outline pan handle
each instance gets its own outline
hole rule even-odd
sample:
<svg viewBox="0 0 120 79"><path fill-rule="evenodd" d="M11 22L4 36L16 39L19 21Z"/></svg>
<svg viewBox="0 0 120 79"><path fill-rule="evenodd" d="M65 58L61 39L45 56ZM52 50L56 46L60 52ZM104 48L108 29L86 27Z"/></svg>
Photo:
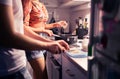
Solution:
<svg viewBox="0 0 120 79"><path fill-rule="evenodd" d="M52 35L55 37L62 37L60 35L54 34Z"/></svg>

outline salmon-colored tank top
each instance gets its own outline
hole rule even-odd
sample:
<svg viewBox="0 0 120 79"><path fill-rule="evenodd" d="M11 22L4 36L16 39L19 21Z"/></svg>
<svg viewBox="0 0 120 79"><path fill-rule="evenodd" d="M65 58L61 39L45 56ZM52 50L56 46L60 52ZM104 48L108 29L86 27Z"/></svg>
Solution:
<svg viewBox="0 0 120 79"><path fill-rule="evenodd" d="M44 4L41 3L37 0L33 0L31 1L27 0L23 0L23 4L24 16L24 24L28 26L28 25L34 27L39 24L44 23L46 23L48 19L48 13L46 7L45 8Z"/></svg>

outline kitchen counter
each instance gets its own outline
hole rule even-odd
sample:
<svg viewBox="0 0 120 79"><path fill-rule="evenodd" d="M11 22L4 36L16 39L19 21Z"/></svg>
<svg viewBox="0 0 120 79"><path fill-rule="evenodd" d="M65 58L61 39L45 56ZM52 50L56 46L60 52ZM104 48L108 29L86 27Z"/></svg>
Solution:
<svg viewBox="0 0 120 79"><path fill-rule="evenodd" d="M69 57L73 60L73 62L80 66L81 67L86 71L88 70L87 67L88 69L87 57L81 58L75 58L68 56Z"/></svg>
<svg viewBox="0 0 120 79"><path fill-rule="evenodd" d="M66 52L59 54L52 54L48 52L47 54L46 61L47 66L48 74L49 79L87 79L88 75L87 77L87 69L88 71L87 66L88 66L87 59L87 52L84 52L81 47L82 47L81 44L82 46L82 42L79 42L82 40L77 40L79 41L75 44L71 46L70 44L70 50Z"/></svg>
<svg viewBox="0 0 120 79"><path fill-rule="evenodd" d="M89 69L87 69L88 67L87 56L87 52L83 51L82 50L82 40L78 40L77 45L81 47L75 48L80 50L78 51L81 53L79 53L74 56L75 55L71 56L70 54L72 53L67 53L66 55L70 57L73 61L81 67L86 71Z"/></svg>
<svg viewBox="0 0 120 79"><path fill-rule="evenodd" d="M75 66L82 69L83 71L83 72L87 73L88 67L87 54L87 52L82 51L82 50L81 46L82 48L81 43L80 41L82 40L78 40L77 44L78 46L77 48L76 46L72 48L69 48L73 50L75 49L79 50L79 53L74 53L67 51L69 52L62 53L64 57L65 57L71 62L74 64L75 64ZM61 59L62 61L61 56L62 55L56 54L58 55L54 55L55 59L61 64ZM79 44L79 42L80 42L80 43ZM74 45L73 44L73 46L74 46Z"/></svg>

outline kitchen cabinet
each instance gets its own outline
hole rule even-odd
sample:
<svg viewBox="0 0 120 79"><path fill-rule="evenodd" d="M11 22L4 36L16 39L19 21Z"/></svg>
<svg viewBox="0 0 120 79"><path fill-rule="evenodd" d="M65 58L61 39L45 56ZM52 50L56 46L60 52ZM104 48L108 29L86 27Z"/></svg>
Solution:
<svg viewBox="0 0 120 79"><path fill-rule="evenodd" d="M66 8L73 7L84 4L90 2L90 0L42 0L44 1L39 0L42 2L47 6L45 7L54 7L52 8L58 7L60 7L63 8L61 7Z"/></svg>
<svg viewBox="0 0 120 79"><path fill-rule="evenodd" d="M44 3L46 7L53 8L55 8L59 6L59 4L58 0L40 0L40 2Z"/></svg>
<svg viewBox="0 0 120 79"><path fill-rule="evenodd" d="M79 66L81 65L79 65L72 60L69 56L64 53L55 55L53 55L49 53L48 52L47 59L47 63L48 61L47 66L48 72L49 76L48 74L49 79L87 79L87 71L81 67ZM54 60L56 61L53 61Z"/></svg>
<svg viewBox="0 0 120 79"><path fill-rule="evenodd" d="M62 79L87 79L87 75L83 70L81 67L78 67L68 59L63 55L62 56L62 61L63 59L62 64Z"/></svg>
<svg viewBox="0 0 120 79"><path fill-rule="evenodd" d="M91 1L89 0L62 0L60 7L68 8L69 7L74 7L85 4Z"/></svg>

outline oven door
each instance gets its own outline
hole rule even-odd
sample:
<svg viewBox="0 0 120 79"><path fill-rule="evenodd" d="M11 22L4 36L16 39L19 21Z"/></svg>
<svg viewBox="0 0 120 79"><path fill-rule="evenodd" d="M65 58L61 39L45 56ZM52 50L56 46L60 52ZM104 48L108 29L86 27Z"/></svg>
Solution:
<svg viewBox="0 0 120 79"><path fill-rule="evenodd" d="M60 63L54 58L54 56L49 53L48 54L50 55L47 55L47 59L46 63L47 61L46 65L47 64L48 78L49 79L62 79L62 67Z"/></svg>
<svg viewBox="0 0 120 79"><path fill-rule="evenodd" d="M56 61L57 60L53 58L55 57L52 57L50 58L51 62L52 74L52 79L62 79L62 66Z"/></svg>

